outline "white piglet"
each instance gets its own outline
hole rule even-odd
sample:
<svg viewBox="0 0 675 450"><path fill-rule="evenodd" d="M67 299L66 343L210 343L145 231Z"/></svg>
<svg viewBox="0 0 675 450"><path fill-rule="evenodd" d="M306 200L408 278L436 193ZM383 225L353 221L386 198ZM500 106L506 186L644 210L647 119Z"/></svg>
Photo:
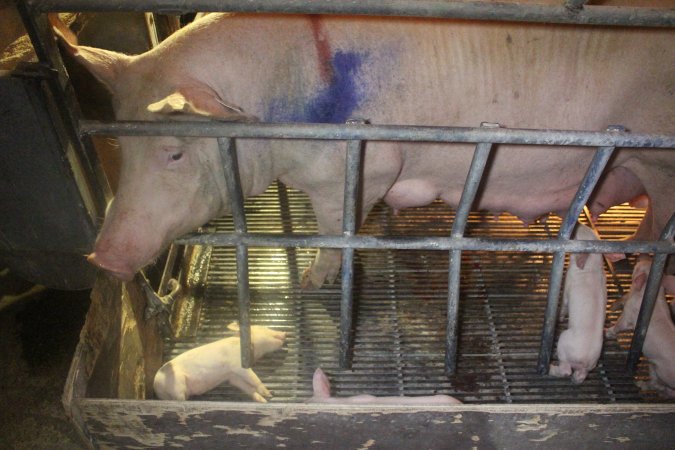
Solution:
<svg viewBox="0 0 675 450"><path fill-rule="evenodd" d="M656 301L643 346L643 353L649 361L650 379L648 385L664 394L666 397L675 398L675 328L665 296L666 284L671 281L665 278L659 289ZM640 310L648 276L651 266L651 260L641 258L634 268L630 290L623 298L624 310L615 324L606 330L606 338L615 338L620 331L634 329Z"/></svg>
<svg viewBox="0 0 675 450"><path fill-rule="evenodd" d="M602 254L590 254L580 253L571 255L564 285L562 314L569 312L568 329L561 333L557 348L558 362L550 365L549 374L558 377L571 376L574 383L581 383L596 365L602 349L606 305L607 301L606 278ZM596 233L586 225L578 224L576 238L582 240L598 240Z"/></svg>
<svg viewBox="0 0 675 450"><path fill-rule="evenodd" d="M313 395L308 401L308 403L345 404L373 404L377 405L385 404L408 405L444 405L461 404L462 402L448 395L420 396L413 397L405 396L385 396L379 397L368 394L359 395L347 397L332 397L330 393L330 383L327 377L321 368L317 368L314 373L313 378Z"/></svg>
<svg viewBox="0 0 675 450"><path fill-rule="evenodd" d="M266 403L265 397L271 397L270 393L252 369L242 369L240 359L240 336L232 336L189 350L163 365L155 375L153 387L157 398L164 400L185 400L194 395L200 395L227 381L253 398L257 402ZM260 326L251 326L251 337L254 361L268 353L281 349L287 333ZM227 326L230 330L239 331L239 325L235 322Z"/></svg>

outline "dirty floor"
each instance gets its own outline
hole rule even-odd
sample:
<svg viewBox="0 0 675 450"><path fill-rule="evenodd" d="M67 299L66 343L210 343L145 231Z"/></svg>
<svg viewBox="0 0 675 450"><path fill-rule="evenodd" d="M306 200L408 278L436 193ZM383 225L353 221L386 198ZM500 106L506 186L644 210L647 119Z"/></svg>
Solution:
<svg viewBox="0 0 675 450"><path fill-rule="evenodd" d="M50 290L17 279L6 270L0 269L0 449L84 449L75 430L65 415L61 400L62 393L71 360L89 303L89 291L70 292Z"/></svg>

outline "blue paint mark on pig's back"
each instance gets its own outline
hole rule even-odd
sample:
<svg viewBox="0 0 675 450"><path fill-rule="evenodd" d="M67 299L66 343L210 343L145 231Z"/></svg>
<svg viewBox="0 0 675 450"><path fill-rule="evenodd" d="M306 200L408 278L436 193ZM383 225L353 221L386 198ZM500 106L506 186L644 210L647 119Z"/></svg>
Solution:
<svg viewBox="0 0 675 450"><path fill-rule="evenodd" d="M362 53L337 51L330 60L331 76L329 82L316 92L299 97L279 97L272 99L268 106L266 117L266 121L279 122L341 123L346 121L364 100L365 88L360 85L359 74L365 57Z"/></svg>

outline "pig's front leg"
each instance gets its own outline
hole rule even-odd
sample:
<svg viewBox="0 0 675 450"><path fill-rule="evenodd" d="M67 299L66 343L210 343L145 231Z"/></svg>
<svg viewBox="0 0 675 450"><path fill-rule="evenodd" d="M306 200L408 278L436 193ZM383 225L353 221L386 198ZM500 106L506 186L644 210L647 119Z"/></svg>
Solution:
<svg viewBox="0 0 675 450"><path fill-rule="evenodd" d="M266 397L273 397L269 391L258 377L253 370L249 368L250 369L242 369L234 371L229 378L230 383L252 397L254 401L262 403L267 403Z"/></svg>
<svg viewBox="0 0 675 450"><path fill-rule="evenodd" d="M300 284L302 289L319 289L327 281L330 285L334 282L341 267L342 251L336 249L322 248L317 251L314 261L305 269L302 275Z"/></svg>
<svg viewBox="0 0 675 450"><path fill-rule="evenodd" d="M326 282L333 284L340 270L342 261L342 253L341 249L319 248L314 260L304 271L301 278L300 284L302 289L319 289ZM318 197L312 197L312 204L317 220L319 234L332 235L340 235L342 232L342 195L338 198L325 198L320 196ZM336 192L341 192L337 188Z"/></svg>

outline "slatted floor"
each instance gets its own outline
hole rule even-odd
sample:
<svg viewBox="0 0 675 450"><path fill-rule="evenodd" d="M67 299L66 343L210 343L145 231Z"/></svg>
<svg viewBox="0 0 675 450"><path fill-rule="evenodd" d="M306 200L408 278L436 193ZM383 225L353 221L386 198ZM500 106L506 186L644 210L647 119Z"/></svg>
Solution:
<svg viewBox="0 0 675 450"><path fill-rule="evenodd" d="M251 322L288 332L288 339L282 350L260 359L253 368L274 395L272 402L301 402L311 396L311 376L316 367L322 367L332 381L334 395L345 396L366 393L377 395L430 395L439 393L452 395L467 403L599 403L661 401L653 392L641 392L624 370L630 335L622 335L620 341L607 340L598 366L580 387L567 380L537 375L536 369L551 260L551 255L509 252L464 252L462 262L458 374L448 379L443 372L448 260L447 251L365 250L355 252L355 343L352 370L338 370L340 280L317 291L302 291L299 287L299 276L315 255L312 249L249 249L250 254ZM197 328L188 337L167 341L166 360L193 347L228 335L226 325L237 318L237 292L234 248L212 248ZM316 233L316 223L306 195L274 184L266 193L246 202L249 231ZM364 234L448 236L454 212L439 201L428 207L405 210L396 216L385 204L377 204L360 233ZM510 215L471 214L466 235L506 238L546 238L556 236L560 221L556 217L527 227ZM597 227L603 238L620 239L633 233L644 212L626 206L614 208L600 218ZM629 287L631 264L622 261L615 266L615 275L608 275L609 306ZM227 384L198 397L203 400L244 400L248 398ZM216 220L206 228L232 231L230 219ZM607 325L615 321L620 313L608 310ZM642 361L637 379L646 378L646 366ZM558 334L567 327L564 322L558 325Z"/></svg>

